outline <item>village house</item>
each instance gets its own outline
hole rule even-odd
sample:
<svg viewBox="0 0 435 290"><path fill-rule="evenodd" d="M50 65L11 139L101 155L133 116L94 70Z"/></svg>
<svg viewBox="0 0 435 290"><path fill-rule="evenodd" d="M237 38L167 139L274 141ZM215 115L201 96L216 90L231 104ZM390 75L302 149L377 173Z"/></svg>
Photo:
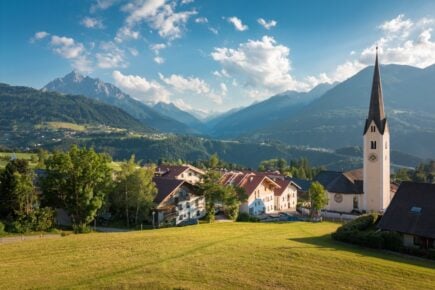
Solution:
<svg viewBox="0 0 435 290"><path fill-rule="evenodd" d="M435 248L435 184L408 182L402 182L399 188L385 213L378 224L379 229L398 232L402 235L404 246L410 247Z"/></svg>
<svg viewBox="0 0 435 290"><path fill-rule="evenodd" d="M163 226L192 224L197 223L197 220L205 216L206 212L205 205L205 198L196 193L197 189L196 187L188 182L183 180L154 177L153 180L156 186L158 192L154 200L155 207L154 222L158 227Z"/></svg>
<svg viewBox="0 0 435 290"><path fill-rule="evenodd" d="M186 181L192 184L200 183L205 173L204 171L191 165L185 164L187 165L162 165L156 168L155 175L161 177L169 179L173 179L182 180Z"/></svg>
<svg viewBox="0 0 435 290"><path fill-rule="evenodd" d="M269 177L267 173L249 172L228 172L224 173L221 179L222 184L238 186L244 189L248 199L240 205L240 212L244 212L253 215L257 215L273 213L277 211L284 211L295 210L297 202L297 186L290 180L286 179L282 176L272 174Z"/></svg>
<svg viewBox="0 0 435 290"><path fill-rule="evenodd" d="M273 179L280 187L276 187L274 191L275 203L275 211L296 211L297 201L297 194L300 187L290 179L281 179Z"/></svg>

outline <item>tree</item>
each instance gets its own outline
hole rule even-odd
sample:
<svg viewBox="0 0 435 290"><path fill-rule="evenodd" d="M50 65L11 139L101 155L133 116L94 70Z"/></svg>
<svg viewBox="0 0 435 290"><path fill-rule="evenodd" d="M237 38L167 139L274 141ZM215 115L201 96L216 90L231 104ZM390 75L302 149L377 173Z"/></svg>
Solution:
<svg viewBox="0 0 435 290"><path fill-rule="evenodd" d="M19 216L28 214L32 211L37 199L36 192L33 183L34 176L33 172L30 168L27 160L19 159L8 161L4 171L0 175L0 217L3 218L15 219Z"/></svg>
<svg viewBox="0 0 435 290"><path fill-rule="evenodd" d="M80 148L75 145L67 152L56 152L45 161L46 173L42 180L41 186L47 198L47 202L50 206L65 208L70 215L72 220L73 226L75 232L84 232L89 230L88 224L96 217L97 211L102 207L106 192L108 191L111 184L111 171L108 165L110 158L104 154L98 154L92 149Z"/></svg>
<svg viewBox="0 0 435 290"><path fill-rule="evenodd" d="M213 169L218 167L219 162L219 158L217 154L218 153L215 153L211 155L209 161L209 167Z"/></svg>
<svg viewBox="0 0 435 290"><path fill-rule="evenodd" d="M308 194L309 192L310 208L310 213L311 217L317 216L320 210L324 208L328 202L328 200L326 192L324 188L318 181L312 183L309 189Z"/></svg>
<svg viewBox="0 0 435 290"><path fill-rule="evenodd" d="M121 165L121 170L116 177L116 184L114 190L111 195L112 209L125 219L127 227L130 227L131 216L130 212L134 212L134 222L136 226L147 217L152 206L152 202L157 192L155 185L152 180L156 168L153 166L142 168L135 161L135 157L133 154L128 161Z"/></svg>

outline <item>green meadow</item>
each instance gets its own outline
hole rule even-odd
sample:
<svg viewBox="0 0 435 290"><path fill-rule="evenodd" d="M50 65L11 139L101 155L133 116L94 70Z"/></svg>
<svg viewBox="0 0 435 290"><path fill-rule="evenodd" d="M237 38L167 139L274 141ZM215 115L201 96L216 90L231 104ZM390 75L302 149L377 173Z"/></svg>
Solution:
<svg viewBox="0 0 435 290"><path fill-rule="evenodd" d="M330 235L339 225L332 223L312 223L296 222L279 224L253 223L226 223L202 224L195 226L123 233L94 233L39 240L0 244L0 289L27 288L101 288L184 289L237 289L241 288L266 289L435 289L435 262L343 244L331 240Z"/></svg>

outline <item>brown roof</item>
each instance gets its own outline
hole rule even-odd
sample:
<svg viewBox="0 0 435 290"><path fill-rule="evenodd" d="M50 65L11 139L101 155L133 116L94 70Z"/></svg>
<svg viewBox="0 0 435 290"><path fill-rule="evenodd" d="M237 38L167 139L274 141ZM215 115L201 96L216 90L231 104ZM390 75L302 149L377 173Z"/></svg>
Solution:
<svg viewBox="0 0 435 290"><path fill-rule="evenodd" d="M271 184L275 188L279 188L280 186L278 183L267 176L263 174L258 174L255 172L227 172L222 176L221 181L222 184L230 184L241 187L245 190L245 193L249 196L254 192L256 188L264 182Z"/></svg>
<svg viewBox="0 0 435 290"><path fill-rule="evenodd" d="M158 174L162 177L169 178L175 178L189 169L194 171L200 174L204 174L206 173L202 170L193 166L189 165L162 165L158 167L157 166L156 173Z"/></svg>
<svg viewBox="0 0 435 290"><path fill-rule="evenodd" d="M154 199L153 203L160 203L168 196L183 184L188 182L186 182L182 180L171 179L158 177L153 177L153 181L156 185L157 190L157 194Z"/></svg>
<svg viewBox="0 0 435 290"><path fill-rule="evenodd" d="M379 229L394 231L402 233L415 235L423 237L435 239L435 184L418 183L410 182L403 182L396 193L378 225Z"/></svg>
<svg viewBox="0 0 435 290"><path fill-rule="evenodd" d="M274 181L280 186L279 188L277 187L275 188L274 193L275 196L280 196L290 184L293 184L297 189L301 189L301 187L295 183L290 179L275 179Z"/></svg>

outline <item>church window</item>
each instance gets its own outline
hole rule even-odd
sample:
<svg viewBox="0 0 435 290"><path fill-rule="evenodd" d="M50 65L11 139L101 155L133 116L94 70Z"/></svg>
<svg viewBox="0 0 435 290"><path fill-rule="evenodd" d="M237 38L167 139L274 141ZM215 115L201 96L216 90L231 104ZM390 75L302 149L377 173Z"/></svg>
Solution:
<svg viewBox="0 0 435 290"><path fill-rule="evenodd" d="M376 141L371 141L371 149L376 149Z"/></svg>
<svg viewBox="0 0 435 290"><path fill-rule="evenodd" d="M376 132L376 126L371 126L371 132Z"/></svg>
<svg viewBox="0 0 435 290"><path fill-rule="evenodd" d="M353 207L354 209L358 209L358 197L356 196L354 197L353 198Z"/></svg>

